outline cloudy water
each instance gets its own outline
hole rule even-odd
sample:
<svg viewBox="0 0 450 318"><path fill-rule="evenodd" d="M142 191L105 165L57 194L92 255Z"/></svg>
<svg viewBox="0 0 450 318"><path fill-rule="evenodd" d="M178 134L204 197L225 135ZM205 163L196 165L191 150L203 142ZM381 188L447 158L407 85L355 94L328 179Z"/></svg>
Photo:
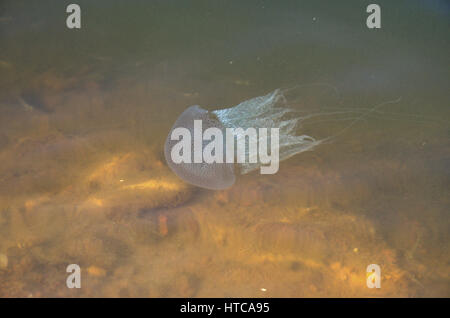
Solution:
<svg viewBox="0 0 450 318"><path fill-rule="evenodd" d="M0 2L0 297L450 297L449 256L450 167L449 48L450 7L446 1L377 1L381 9L381 29L369 29L366 24L368 1L88 1L76 0L81 9L81 29L68 29L66 7L74 1L32 1L4 0ZM165 162L164 145L168 133L179 115L192 104L211 110L223 109L279 88L288 89L287 104L305 118L296 133L331 140L281 162L278 173L263 175L258 170L238 177L230 189L214 191L195 187L178 178ZM81 288L68 288L66 267L76 263L81 269ZM381 288L368 288L368 265L379 265Z"/></svg>

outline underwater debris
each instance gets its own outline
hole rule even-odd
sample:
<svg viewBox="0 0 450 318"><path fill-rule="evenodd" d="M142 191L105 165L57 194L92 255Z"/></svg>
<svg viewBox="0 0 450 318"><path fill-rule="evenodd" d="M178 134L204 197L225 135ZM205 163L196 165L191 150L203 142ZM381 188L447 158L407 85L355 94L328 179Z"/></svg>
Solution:
<svg viewBox="0 0 450 318"><path fill-rule="evenodd" d="M106 275L106 271L103 268L92 265L87 268L87 273L92 276L101 277L105 276Z"/></svg>
<svg viewBox="0 0 450 318"><path fill-rule="evenodd" d="M249 80L244 80L238 79L233 82L233 83L237 85L246 86L252 85L251 84Z"/></svg>
<svg viewBox="0 0 450 318"><path fill-rule="evenodd" d="M161 236L166 236L168 233L167 221L167 217L164 215L160 215L158 219L159 221L159 232Z"/></svg>
<svg viewBox="0 0 450 318"><path fill-rule="evenodd" d="M3 254L0 253L0 270L2 269L6 269L8 266L8 259L7 255Z"/></svg>

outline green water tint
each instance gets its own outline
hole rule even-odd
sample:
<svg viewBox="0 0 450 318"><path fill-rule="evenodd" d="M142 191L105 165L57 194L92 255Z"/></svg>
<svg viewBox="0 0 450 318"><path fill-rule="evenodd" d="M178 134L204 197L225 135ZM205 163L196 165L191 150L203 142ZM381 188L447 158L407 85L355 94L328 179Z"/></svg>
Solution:
<svg viewBox="0 0 450 318"><path fill-rule="evenodd" d="M42 0L27 11L27 2L3 1L1 22L0 84L0 296L38 297L108 296L175 297L197 296L296 297L449 296L448 256L449 96L448 44L447 37L448 15L415 4L381 2L383 20L381 32L372 33L364 28L365 8L356 1L347 5L293 3L283 4L251 2L244 4L228 1L220 6L202 2L187 4L114 4L79 2L85 14L81 31L75 34L59 27L64 25L64 8ZM262 175L255 171L242 176L229 190L215 191L199 189L183 182L166 165L163 152L165 139L175 119L190 105L204 105L208 112L226 108L278 88L298 85L306 85L292 96L286 95L295 117L307 118L296 133L320 140L337 135L334 139L283 161L275 175ZM65 287L67 264L78 263L82 269L82 288L74 291ZM374 290L366 288L366 266L378 263L382 269L382 289Z"/></svg>

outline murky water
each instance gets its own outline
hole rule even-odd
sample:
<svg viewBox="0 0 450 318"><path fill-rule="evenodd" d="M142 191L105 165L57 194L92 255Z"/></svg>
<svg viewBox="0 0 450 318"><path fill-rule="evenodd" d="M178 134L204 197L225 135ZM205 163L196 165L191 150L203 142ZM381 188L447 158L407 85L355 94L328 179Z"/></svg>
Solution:
<svg viewBox="0 0 450 318"><path fill-rule="evenodd" d="M357 1L199 1L77 1L82 11L82 29L66 29L65 1L6 1L0 4L0 297L94 296L191 297L229 296L294 297L450 296L449 206L450 166L449 114L449 5L443 1L377 1L382 9L382 29L370 30L365 26L367 2ZM375 109L330 142L282 162L276 175L251 174L243 176L227 191L208 191L185 184L173 174L164 161L163 148L166 135L179 113L194 103L211 110L227 107L278 88L300 85L291 106L306 113L331 112L340 113L307 121L300 132L322 137L334 134L354 122L355 111L366 112L382 102L395 101ZM66 266L79 263L82 271L82 288L66 288ZM381 289L369 289L366 285L366 266L377 263L381 268Z"/></svg>

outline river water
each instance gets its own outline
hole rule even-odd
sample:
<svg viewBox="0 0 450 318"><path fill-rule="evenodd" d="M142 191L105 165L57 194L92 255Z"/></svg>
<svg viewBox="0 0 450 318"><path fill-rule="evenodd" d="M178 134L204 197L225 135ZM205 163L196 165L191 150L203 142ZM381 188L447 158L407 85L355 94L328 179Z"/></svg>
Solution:
<svg viewBox="0 0 450 318"><path fill-rule="evenodd" d="M449 112L449 40L450 6L444 1L377 1L381 8L381 29L367 29L367 1L80 1L82 29L67 29L66 1L32 1L2 0L0 10L0 297L435 297L450 297L449 258L450 165ZM171 125L186 107L197 104L210 110L228 107L279 88L295 87L296 97L288 101L291 107L308 114L321 112L328 115L305 121L299 132L322 138L344 130L328 143L282 162L276 175L261 175L258 171L240 177L229 190L215 191L197 188L183 182L168 168L163 155L164 142ZM81 269L81 289L68 289L66 283L68 264L78 264ZM380 265L381 288L368 288L366 267L371 264Z"/></svg>

